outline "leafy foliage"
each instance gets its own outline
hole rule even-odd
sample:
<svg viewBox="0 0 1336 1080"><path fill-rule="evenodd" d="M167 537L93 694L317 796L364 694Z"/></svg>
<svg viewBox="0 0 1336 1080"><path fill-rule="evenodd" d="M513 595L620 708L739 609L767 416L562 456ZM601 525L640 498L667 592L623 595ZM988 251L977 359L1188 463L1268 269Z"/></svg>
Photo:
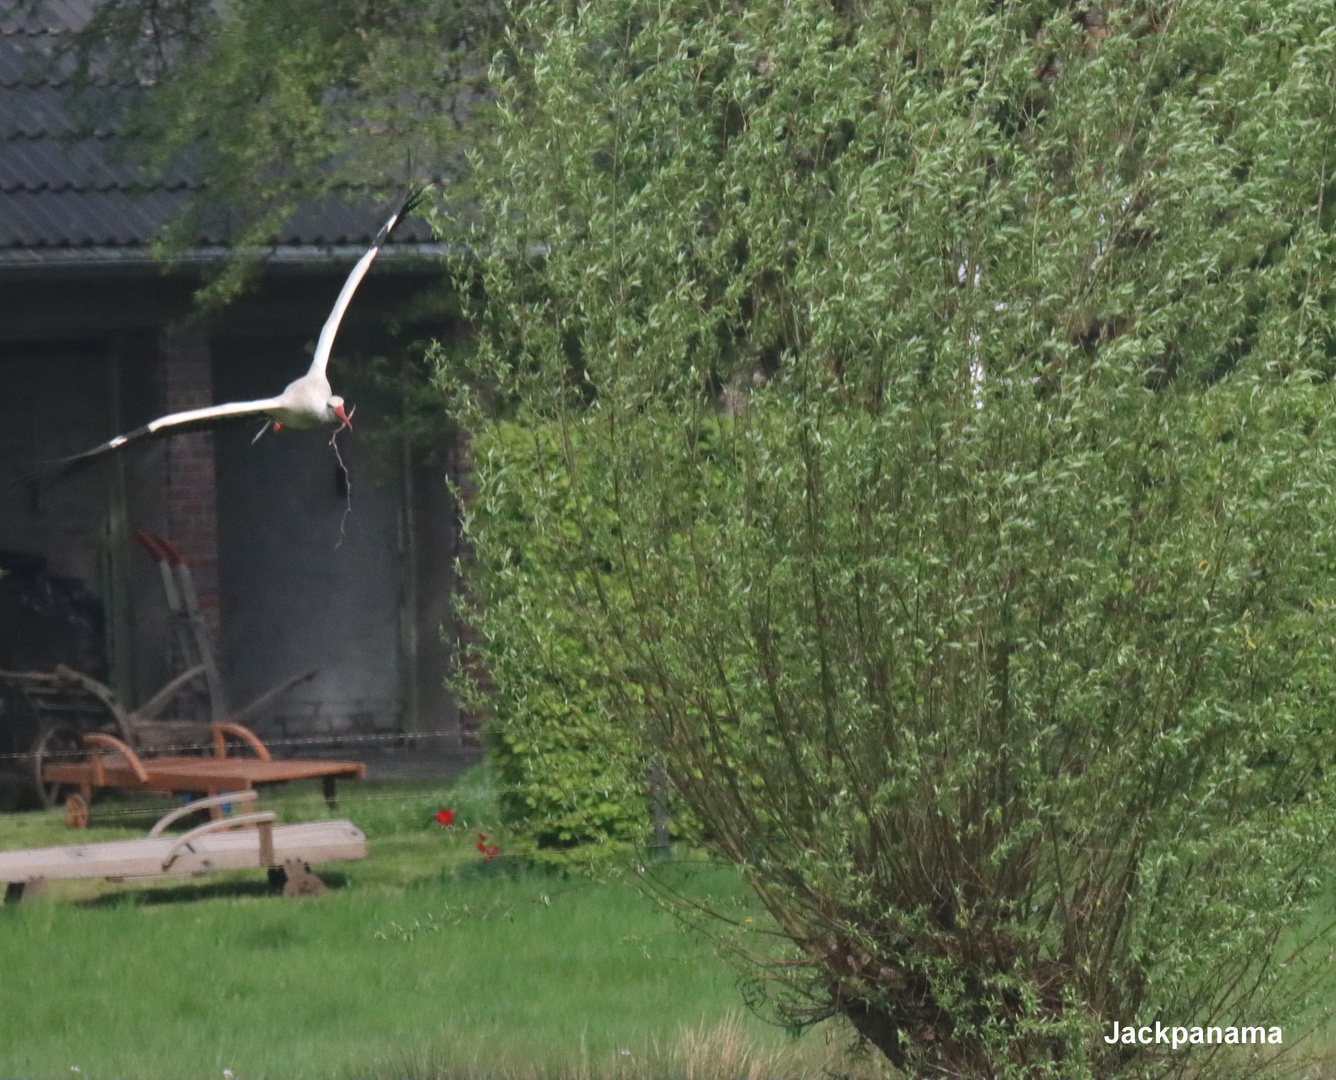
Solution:
<svg viewBox="0 0 1336 1080"><path fill-rule="evenodd" d="M907 1072L950 1076L1153 1075L1199 1068L1212 1048L1105 1044L1110 1022L1220 1023L1263 1014L1292 1031L1304 1018L1306 922L1333 844L1333 363L1332 119L1336 114L1336 36L1320 4L1140 1L1076 10L1054 2L592 2L526 9L514 68L494 71L502 116L499 142L483 149L486 255L463 270L487 296L471 414L480 485L470 524L480 556L482 616L503 700L529 698L539 677L585 655L553 700L647 737L717 850L741 866L785 936L774 952L744 954L762 999L790 1023L841 1013Z"/></svg>
<svg viewBox="0 0 1336 1080"><path fill-rule="evenodd" d="M493 0L398 0L391 4L356 0L232 0L222 5L192 0L103 0L53 59L67 77L92 119L104 125L112 118L132 133L129 143L151 174L190 189L193 197L161 245L169 256L195 244L199 234L225 232L238 255L201 298L213 304L232 298L256 259L292 212L369 191L402 192L409 180L450 179L456 204L464 204L463 151L482 129L488 111L477 106L483 100L487 63L504 25L504 12Z"/></svg>
<svg viewBox="0 0 1336 1080"><path fill-rule="evenodd" d="M470 598L469 619L485 619L496 631L486 650L487 669L496 689L480 702L492 712L487 728L491 764L501 781L501 810L506 821L530 837L539 858L582 861L646 843L648 828L645 755L640 731L620 724L608 696L609 675L600 650L568 625L560 549L577 542L574 510L555 444L540 437L537 449L542 472L553 487L542 509L552 515L538 528L520 498L508 496L511 489L526 490L532 478L522 475L514 485L500 460L519 458L527 469L533 434L513 424L494 428L488 446L507 447L484 464L490 496L482 510L492 542L478 557L488 562L480 579L485 591ZM540 577L548 583L540 590L532 586Z"/></svg>

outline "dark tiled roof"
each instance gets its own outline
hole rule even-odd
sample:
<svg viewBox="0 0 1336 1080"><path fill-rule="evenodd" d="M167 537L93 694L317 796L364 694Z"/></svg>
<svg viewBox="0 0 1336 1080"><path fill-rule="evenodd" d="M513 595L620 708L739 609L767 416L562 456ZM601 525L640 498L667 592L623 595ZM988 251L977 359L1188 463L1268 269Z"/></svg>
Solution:
<svg viewBox="0 0 1336 1080"><path fill-rule="evenodd" d="M74 31L86 25L95 10L93 0L44 0L40 10L33 11L30 4L20 0L5 0L0 6L0 34L8 36L19 34L36 36Z"/></svg>
<svg viewBox="0 0 1336 1080"><path fill-rule="evenodd" d="M151 243L181 208L186 197L201 186L185 172L152 180L130 163L134 138L115 124L87 127L46 60L59 36L82 27L91 16L93 0L46 0L35 13L27 0L0 0L0 264L65 262L85 255L99 262L142 261ZM384 210L371 204L330 199L294 214L275 241L280 247L318 257L319 249L366 245L379 228ZM226 218L221 215L195 238L199 249L216 252L227 244ZM432 240L426 224L410 218L392 237L398 245L419 245ZM131 93L136 89L106 85L93 92L110 95Z"/></svg>

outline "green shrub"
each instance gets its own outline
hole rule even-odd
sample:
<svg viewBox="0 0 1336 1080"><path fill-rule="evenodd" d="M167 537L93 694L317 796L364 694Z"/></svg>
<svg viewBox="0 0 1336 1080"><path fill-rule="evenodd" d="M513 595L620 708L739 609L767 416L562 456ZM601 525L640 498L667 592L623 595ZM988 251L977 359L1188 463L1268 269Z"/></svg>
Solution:
<svg viewBox="0 0 1336 1080"><path fill-rule="evenodd" d="M578 544L575 521L549 434L511 424L486 431L474 447L481 462L496 464L519 447L539 447L540 465L553 481L550 529L536 529L519 502L505 494L507 480L498 476L501 494L474 505L469 527L494 539L477 553L477 593L468 616L480 623L484 636L480 657L497 689L483 702L491 714L484 730L490 759L501 785L500 805L507 824L530 839L535 854L545 859L587 859L644 845L648 837L647 762L639 732L620 723L609 707L608 670L562 604L562 582L550 578L547 589L534 591L530 582L557 571L552 545Z"/></svg>
<svg viewBox="0 0 1336 1080"><path fill-rule="evenodd" d="M470 429L479 441L477 540L490 639L509 651L496 680L517 702L554 661L554 638L574 640L611 728L652 745L717 852L740 866L784 933L775 951L746 951L757 1001L797 1025L839 1012L909 1074L951 1076L1167 1075L1204 1068L1213 1047L1106 1044L1111 1023L1283 1024L1288 1044L1311 1017L1308 975L1330 986L1324 950L1301 950L1336 842L1336 529L1336 188L1336 41L1327 7L1306 2L1078 5L1051 2L689 3L594 0L584 5L527 5L511 69L496 72L503 131L491 161L477 283L487 296Z"/></svg>

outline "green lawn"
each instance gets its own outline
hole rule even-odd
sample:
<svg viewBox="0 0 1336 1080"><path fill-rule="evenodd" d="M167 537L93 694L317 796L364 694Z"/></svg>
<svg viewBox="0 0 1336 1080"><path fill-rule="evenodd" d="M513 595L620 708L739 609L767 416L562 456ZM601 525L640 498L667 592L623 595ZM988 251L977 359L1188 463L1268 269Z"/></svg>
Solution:
<svg viewBox="0 0 1336 1080"><path fill-rule="evenodd" d="M298 788L260 800L286 820L347 815L367 833L372 855L366 862L330 865L322 874L334 886L323 899L286 900L266 893L260 871L210 877L168 887L119 886L101 882L54 883L47 898L0 910L0 1077L220 1077L322 1077L326 1076L573 1077L879 1075L876 1061L848 1055L846 1033L814 1031L795 1041L743 1012L733 972L699 936L684 931L627 879L560 877L502 858L485 864L474 847L478 828L507 850L481 771L448 789L423 785L349 785L337 815L329 815L315 790ZM87 841L143 834L168 801L149 808L141 801L97 803ZM72 842L57 813L0 815L0 848ZM671 870L685 890L746 896L726 869L685 866ZM441 805L459 809L462 823L446 831L431 820Z"/></svg>

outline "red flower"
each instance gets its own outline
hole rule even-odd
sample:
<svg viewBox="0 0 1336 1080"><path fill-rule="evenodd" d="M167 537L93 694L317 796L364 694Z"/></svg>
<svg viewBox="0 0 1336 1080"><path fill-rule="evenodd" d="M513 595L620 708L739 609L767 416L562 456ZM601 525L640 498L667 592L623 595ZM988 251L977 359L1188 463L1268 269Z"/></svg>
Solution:
<svg viewBox="0 0 1336 1080"><path fill-rule="evenodd" d="M486 847L484 843L480 841L476 846L478 850L485 853L486 851Z"/></svg>
<svg viewBox="0 0 1336 1080"><path fill-rule="evenodd" d="M494 858L498 854L499 850L498 846L492 845L487 851L487 858Z"/></svg>
<svg viewBox="0 0 1336 1080"><path fill-rule="evenodd" d="M449 826L453 825L455 818L455 811L452 809L440 809L436 815L436 819L437 823L443 826Z"/></svg>

